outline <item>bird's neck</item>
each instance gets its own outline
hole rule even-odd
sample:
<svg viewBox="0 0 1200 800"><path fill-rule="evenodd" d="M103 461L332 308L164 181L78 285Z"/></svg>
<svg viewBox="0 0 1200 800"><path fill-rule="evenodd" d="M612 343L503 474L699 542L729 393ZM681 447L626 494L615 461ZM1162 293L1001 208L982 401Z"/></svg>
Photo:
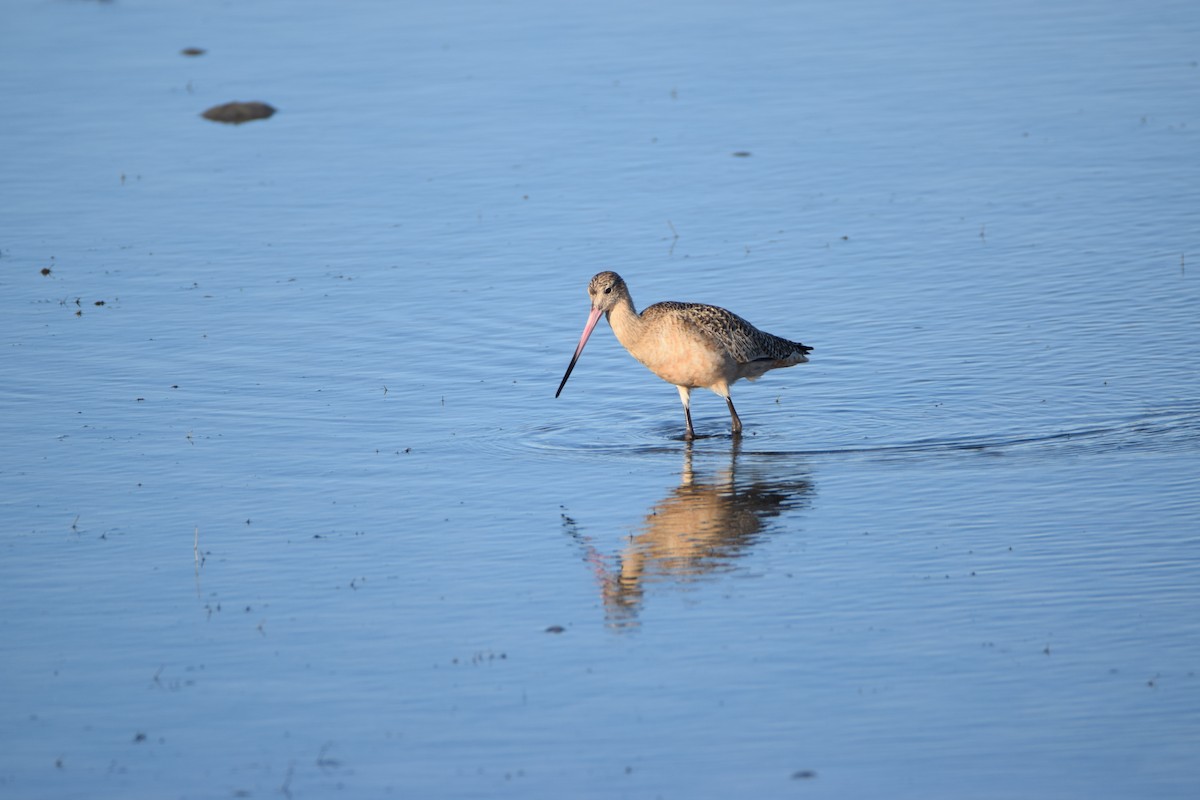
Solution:
<svg viewBox="0 0 1200 800"><path fill-rule="evenodd" d="M636 311L631 299L625 298L605 314L618 340L627 350L631 350L643 336L645 324L643 319Z"/></svg>

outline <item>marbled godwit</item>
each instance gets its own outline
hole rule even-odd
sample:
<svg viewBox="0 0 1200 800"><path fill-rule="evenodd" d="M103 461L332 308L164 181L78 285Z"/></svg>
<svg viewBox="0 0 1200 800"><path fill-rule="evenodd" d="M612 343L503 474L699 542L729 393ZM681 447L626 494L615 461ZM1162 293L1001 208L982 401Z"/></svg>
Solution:
<svg viewBox="0 0 1200 800"><path fill-rule="evenodd" d="M685 414L687 440L695 437L690 412L690 393L693 388L706 388L725 398L732 420L732 433L739 436L743 427L731 401L729 387L739 379L755 380L770 370L807 362L806 354L813 348L761 331L742 318L720 307L695 303L661 302L650 306L639 314L634 307L627 285L616 272L606 271L593 276L588 287L592 309L577 347L555 396L559 396L601 314L605 315L617 338L629 353L659 377L677 387Z"/></svg>

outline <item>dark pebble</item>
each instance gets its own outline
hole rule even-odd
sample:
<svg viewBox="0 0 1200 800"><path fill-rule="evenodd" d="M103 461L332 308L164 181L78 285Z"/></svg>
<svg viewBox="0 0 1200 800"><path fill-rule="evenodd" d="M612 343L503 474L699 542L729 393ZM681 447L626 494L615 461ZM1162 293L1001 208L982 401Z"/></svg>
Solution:
<svg viewBox="0 0 1200 800"><path fill-rule="evenodd" d="M238 124L259 119L270 118L277 110L266 103L256 101L248 102L234 101L210 108L201 114L205 118L213 121L231 124Z"/></svg>

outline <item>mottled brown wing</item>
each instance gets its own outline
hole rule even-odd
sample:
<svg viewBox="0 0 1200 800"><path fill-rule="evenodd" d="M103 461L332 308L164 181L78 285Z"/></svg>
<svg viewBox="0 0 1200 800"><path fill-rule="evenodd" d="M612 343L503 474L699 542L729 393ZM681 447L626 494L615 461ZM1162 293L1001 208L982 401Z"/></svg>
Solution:
<svg viewBox="0 0 1200 800"><path fill-rule="evenodd" d="M731 354L738 363L747 363L759 360L779 360L788 358L798 351L803 354L812 349L805 346L759 330L745 319L725 309L711 305L668 301L652 305L643 312L643 316L648 318L664 314L669 314L688 323L700 334L712 340Z"/></svg>

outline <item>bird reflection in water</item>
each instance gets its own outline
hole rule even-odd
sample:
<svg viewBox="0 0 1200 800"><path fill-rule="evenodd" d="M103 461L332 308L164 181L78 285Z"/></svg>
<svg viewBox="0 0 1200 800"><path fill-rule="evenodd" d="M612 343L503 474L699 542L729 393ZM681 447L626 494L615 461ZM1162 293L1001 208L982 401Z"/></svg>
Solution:
<svg viewBox="0 0 1200 800"><path fill-rule="evenodd" d="M618 629L636 628L647 583L691 583L710 574L726 572L762 537L768 521L786 511L807 507L813 491L811 482L790 465L786 479L770 479L761 474L739 475L740 438L732 438L729 467L709 477L694 471L692 442L686 444L680 485L650 509L637 531L630 536L619 553L607 556L599 551L593 538L582 533L573 519L563 514L564 530L576 540L601 587L608 625Z"/></svg>

